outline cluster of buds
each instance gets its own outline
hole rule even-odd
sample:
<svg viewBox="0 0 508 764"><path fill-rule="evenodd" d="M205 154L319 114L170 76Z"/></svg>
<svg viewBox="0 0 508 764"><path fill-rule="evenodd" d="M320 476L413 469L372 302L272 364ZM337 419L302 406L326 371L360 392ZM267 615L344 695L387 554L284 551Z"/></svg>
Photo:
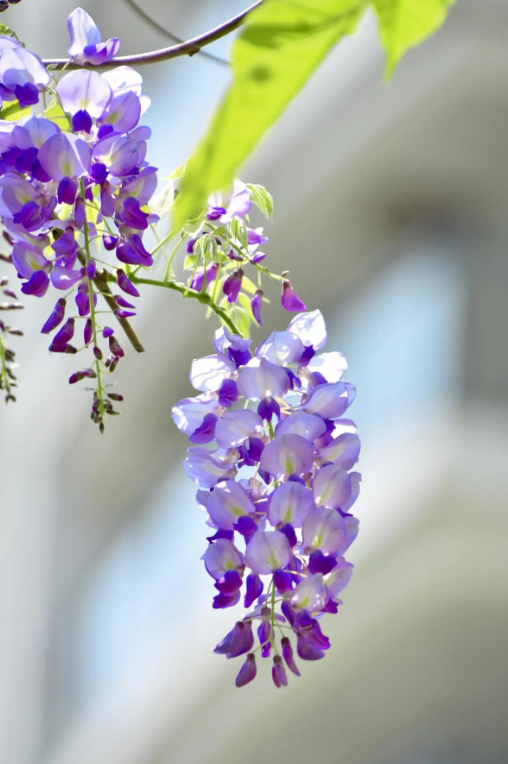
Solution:
<svg viewBox="0 0 508 764"><path fill-rule="evenodd" d="M194 223L194 227L185 231L187 255L183 268L190 271L189 287L197 291L208 291L211 296L230 312L233 317L247 329L252 320L262 325L261 309L264 299L262 284L263 275L277 280L281 286L281 304L286 310L296 312L305 310L305 305L293 289L286 273L279 275L273 273L263 264L267 254L261 249L269 242L262 227L254 228L249 227L249 215L254 204L269 219L273 214L273 201L271 195L261 185L249 184L236 180L229 196L214 194L208 200L208 208Z"/></svg>
<svg viewBox="0 0 508 764"><path fill-rule="evenodd" d="M62 294L41 331L48 335L62 325L49 346L50 352L75 354L79 348L72 344L77 321L83 321L82 348L92 349L91 366L75 373L69 380L96 379L92 418L103 430L105 414L115 414L103 385L103 377L113 371L124 353L111 328L99 322L98 297L104 298L108 312L121 322L136 316L131 299L140 295L129 276L131 268L150 267L154 262L143 243L143 234L158 218L148 212L147 205L157 187L156 169L145 161L150 129L138 124L150 102L142 93L142 77L130 67L118 67L103 74L83 69L52 77L40 59L11 38L0 36L0 79L2 99L19 101L20 108L37 104L44 93L44 110L12 121L0 121L0 216L12 247L12 260L25 294L42 298L51 288ZM103 43L92 19L79 8L68 18L71 38L70 57L80 64L100 64L110 60L120 48L117 38ZM69 296L74 296L74 313L67 316ZM115 280L120 292L113 295L107 281ZM107 340L110 353L106 359L100 341Z"/></svg>
<svg viewBox="0 0 508 764"><path fill-rule="evenodd" d="M207 524L215 529L203 558L207 572L215 581L214 609L236 606L242 597L248 612L214 650L230 658L248 654L235 683L241 687L256 676L256 649L266 658L274 652L272 675L277 688L288 683L285 666L299 676L289 636L295 636L298 656L305 661L321 659L331 644L319 626L324 613L336 613L341 602L339 595L351 578L353 567L343 556L357 536L359 523L351 510L359 494L360 474L351 471L359 458L360 443L354 422L343 417L355 397L355 387L341 379L348 365L340 352L317 354L328 339L324 319L319 311L296 315L285 331L273 333L251 353L250 342L222 328L215 333L215 354L192 362L190 380L201 395L180 401L173 409L173 420L193 443L183 467L199 487L197 502L208 514ZM254 649L253 623L258 623L259 646Z"/></svg>
<svg viewBox="0 0 508 764"><path fill-rule="evenodd" d="M7 346L8 337L17 336L23 336L22 330L8 325L3 318L3 314L8 311L16 311L22 309L23 305L18 301L15 292L9 288L9 280L5 275L0 278L0 324L0 390L4 390L6 402L17 400L12 392L17 386L17 379L14 371L16 367L15 358L15 352ZM8 262L10 258L0 254L0 258Z"/></svg>

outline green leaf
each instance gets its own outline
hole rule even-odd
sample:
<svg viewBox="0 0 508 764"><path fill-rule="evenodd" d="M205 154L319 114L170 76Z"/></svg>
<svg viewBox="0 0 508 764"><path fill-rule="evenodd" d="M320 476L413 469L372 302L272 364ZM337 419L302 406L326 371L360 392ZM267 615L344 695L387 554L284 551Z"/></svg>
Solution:
<svg viewBox="0 0 508 764"><path fill-rule="evenodd" d="M263 214L266 217L271 220L273 218L274 206L273 196L261 185L255 184L246 184L251 194L251 198L254 203Z"/></svg>
<svg viewBox="0 0 508 764"><path fill-rule="evenodd" d="M250 337L250 328L252 321L252 316L250 308L250 302L246 296L240 294L239 296L238 303L232 305L228 305L229 309L228 311L232 319L241 333L243 337ZM243 302L243 305L238 304Z"/></svg>
<svg viewBox="0 0 508 764"><path fill-rule="evenodd" d="M31 113L30 108L22 108L18 101L14 101L0 110L0 119L11 121L16 121L21 118L27 116Z"/></svg>
<svg viewBox="0 0 508 764"><path fill-rule="evenodd" d="M240 243L241 247L247 250L248 244L248 239L247 230L244 221L237 218L233 218L230 222L227 227L230 240L232 240L236 243Z"/></svg>
<svg viewBox="0 0 508 764"><path fill-rule="evenodd" d="M158 215L161 220L170 210L174 203L175 195L175 187L173 181L169 181L166 185L162 187L158 193L151 199L149 206L149 211Z"/></svg>
<svg viewBox="0 0 508 764"><path fill-rule="evenodd" d="M186 163L178 167L169 175L165 177L165 180L171 180L180 179L184 175L186 167Z"/></svg>
<svg viewBox="0 0 508 764"><path fill-rule="evenodd" d="M390 77L402 57L411 47L416 46L439 29L445 21L449 8L454 4L456 0L374 0L374 6L378 19L381 39L387 55L386 70L386 76Z"/></svg>
<svg viewBox="0 0 508 764"><path fill-rule="evenodd" d="M69 130L70 128L70 123L68 118L61 106L57 101L53 101L44 112L43 116L47 119L55 122L62 131Z"/></svg>
<svg viewBox="0 0 508 764"><path fill-rule="evenodd" d="M195 268L197 263L200 259L200 255L196 255L192 253L187 255L184 260L183 269L186 270L191 270Z"/></svg>
<svg viewBox="0 0 508 764"><path fill-rule="evenodd" d="M244 276L242 280L242 287L245 291L246 292L251 295L254 295L258 288L258 286L254 283L246 276L244 274Z"/></svg>
<svg viewBox="0 0 508 764"><path fill-rule="evenodd" d="M247 158L265 132L273 125L336 43L343 37L353 32L366 7L370 4L367 0L269 0L250 14L242 32L233 44L232 53L233 81L212 121L209 131L188 164L180 188L181 192L174 209L176 229L182 227L189 216L197 215L205 206L208 195L213 192L227 189L231 184L239 168Z"/></svg>

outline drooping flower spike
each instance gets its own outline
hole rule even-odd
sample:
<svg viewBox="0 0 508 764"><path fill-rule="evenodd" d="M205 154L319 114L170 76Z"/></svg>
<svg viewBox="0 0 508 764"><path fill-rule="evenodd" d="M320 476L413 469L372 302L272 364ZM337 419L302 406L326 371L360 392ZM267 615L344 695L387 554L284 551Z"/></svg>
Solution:
<svg viewBox="0 0 508 764"><path fill-rule="evenodd" d="M130 67L120 67L105 74L84 69L64 73L50 88L56 100L40 114L31 114L12 122L0 121L0 216L12 249L11 260L21 281L21 292L40 298L53 289L58 293L55 306L41 330L46 335L58 330L48 348L53 352L74 354L82 344L93 352L91 366L71 375L71 384L84 379L96 379L91 416L103 431L105 415L116 415L112 402L123 399L106 389L105 381L125 354L117 338L99 323L98 298L104 297L109 311L120 321L135 316L134 304L120 294L114 295L107 284L114 279L130 299L140 296L124 265L149 267L154 263L142 240L145 230L158 219L146 208L157 187L156 169L145 161L150 130L138 124L150 101L142 96L142 78ZM10 37L0 37L0 95L5 100L18 100L20 106L35 105L52 79L41 60ZM68 18L71 41L70 55L77 63L100 64L111 60L120 47L117 38L102 43L98 29L87 13L79 8ZM104 270L98 261L104 261L108 252L113 259L111 269ZM103 241L106 255L95 247ZM107 340L107 347L101 350L100 341ZM54 107L60 105L66 119ZM115 276L114 264L121 266Z"/></svg>
<svg viewBox="0 0 508 764"><path fill-rule="evenodd" d="M228 658L246 656L235 683L241 688L257 675L256 654L260 650L261 659L272 657L272 679L277 688L288 685L287 669L299 677L293 645L300 660L321 660L331 644L321 629L323 615L336 613L341 602L339 596L349 581L354 567L343 557L357 536L359 523L351 510L359 494L360 474L352 471L359 457L360 443L354 423L344 417L355 396L354 386L342 379L348 364L339 352L320 353L327 340L325 321L319 311L298 314L284 332L274 332L252 352L249 342L223 328L216 332L214 342L215 354L193 362L190 378L199 395L182 400L173 408L173 420L192 442L184 466L188 476L198 484L197 503L206 511L212 532L202 561L215 583L214 609L234 607L242 600L247 612L214 650Z"/></svg>
<svg viewBox="0 0 508 764"><path fill-rule="evenodd" d="M153 198L157 188L157 171L146 159L151 130L140 122L150 102L142 93L142 75L125 65L101 73L89 68L112 60L120 46L117 38L103 42L96 24L80 7L67 20L72 43L69 52L73 61L88 68L49 74L40 58L9 37L0 37L0 99L19 102L20 106L36 105L44 92L43 107L14 121L0 120L0 219L11 247L11 260L21 281L21 293L38 298L55 295L41 332L53 336L49 343L50 352L72 354L88 349L92 356L68 379L72 385L83 380L94 380L91 418L103 431L106 414L116 415L112 402L122 397L107 390L107 380L125 354L110 325L116 318L137 350L143 349L128 321L136 316L135 301L140 295L135 283L143 280L139 270L154 265L153 253L146 248L145 233L158 219ZM269 241L263 230L249 221L255 207L270 219L274 202L264 188L235 181L229 194L211 196L206 210L182 230L180 244L188 250L184 269L191 270L187 283L177 285L185 296L189 291L220 314L228 313L230 328L254 321L261 325L263 304L267 302L261 282L266 275L283 287L281 302L291 312L304 306L292 289L288 297L287 274L275 275L263 264L266 254L260 250ZM280 416L276 395L285 393L289 378L279 372L279 391L273 386L273 374L266 377L262 356L260 370L247 369L237 390L235 381L226 379L219 395L220 406L231 405L242 395L258 395L260 419ZM248 345L222 338L216 372L230 371L251 358ZM196 447L213 440L215 414L212 410L190 438ZM212 473L229 474L219 455L195 458ZM203 392L216 392L206 366L205 360ZM170 257L165 280L173 279ZM259 448L253 441L252 454ZM104 313L111 314L102 324Z"/></svg>

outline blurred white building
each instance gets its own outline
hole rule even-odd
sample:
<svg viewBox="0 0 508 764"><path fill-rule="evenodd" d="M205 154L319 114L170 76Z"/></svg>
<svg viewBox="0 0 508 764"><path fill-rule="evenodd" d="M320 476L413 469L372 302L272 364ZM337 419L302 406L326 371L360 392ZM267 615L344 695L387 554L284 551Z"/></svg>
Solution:
<svg viewBox="0 0 508 764"><path fill-rule="evenodd" d="M508 449L508 52L505 41L508 7L502 0L460 0L442 32L405 58L391 85L383 84L383 63L372 17L366 19L357 35L337 48L258 150L242 177L269 187L277 205L267 252L274 270L290 267L293 282L309 307L321 307L330 326L329 343L346 354L359 394L353 410L363 438L363 492L358 507L363 529L351 557L357 568L339 616L326 622L334 645L323 662L302 666L303 676L282 693L273 688L267 666L241 693L232 684L239 665L212 654L213 645L229 630L232 614L210 610L211 585L199 559L206 543L203 519L181 466L186 443L171 422L171 405L190 391L187 375L191 359L208 352L213 325L204 333L202 309L171 294L145 290L138 328L148 352L129 357L119 371L125 411L101 439L87 419L89 398L66 385L69 358L49 358L39 331L49 306L33 300L21 320L28 336L16 344L21 367L18 404L0 410L0 761L6 764L177 764L302 764L314 759L325 764L502 764L508 760L507 563ZM228 70L195 56L143 71L153 104L148 116L154 133L150 157L165 173L186 159L228 81ZM8 17L29 45L44 55L64 53L63 33L74 0L23 1ZM197 33L240 10L239 0L210 3L151 0L143 8L182 36ZM121 0L84 2L107 36L120 33L125 53L163 46L164 38L143 25ZM266 333L286 322L274 293L264 328ZM227 43L221 40L213 49L226 55Z"/></svg>

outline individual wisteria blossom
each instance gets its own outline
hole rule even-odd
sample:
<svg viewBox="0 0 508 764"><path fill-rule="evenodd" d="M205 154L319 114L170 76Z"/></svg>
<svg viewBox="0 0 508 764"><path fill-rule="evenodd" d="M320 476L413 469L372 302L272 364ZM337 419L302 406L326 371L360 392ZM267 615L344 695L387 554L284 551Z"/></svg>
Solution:
<svg viewBox="0 0 508 764"><path fill-rule="evenodd" d="M40 93L45 90L50 81L50 76L38 55L27 50L14 38L7 36L0 36L0 107L4 102L19 101L21 107L34 105L38 103Z"/></svg>
<svg viewBox="0 0 508 764"><path fill-rule="evenodd" d="M241 601L247 610L214 650L228 658L246 656L235 683L242 687L256 677L256 652L263 658L272 658L272 679L277 688L287 685L287 670L299 676L297 660L321 660L331 644L321 629L324 615L337 613L341 594L351 578L353 566L344 556L358 534L359 523L352 511L359 492L361 476L355 469L361 448L354 422L345 416L355 397L355 387L342 379L348 364L339 352L320 353L328 336L322 314L317 310L296 315L286 331L274 332L254 350L250 342L222 327L214 334L214 354L192 362L190 381L199 394L181 401L173 408L173 421L192 443L184 464L188 476L198 484L197 501L205 512L210 529L209 544L203 556L205 568L214 581L213 608L231 608Z"/></svg>
<svg viewBox="0 0 508 764"><path fill-rule="evenodd" d="M78 63L83 64L88 63L94 65L99 65L111 61L117 54L120 48L120 38L113 38L103 43L98 27L88 13L80 8L78 8L69 15L68 26L71 41L71 45L68 51L70 57Z"/></svg>
<svg viewBox="0 0 508 764"><path fill-rule="evenodd" d="M138 73L123 65L104 74L84 69L67 72L51 82L52 99L45 110L11 121L0 121L0 216L11 251L10 257L21 282L21 292L40 298L54 289L56 303L41 331L53 335L49 348L54 353L75 353L84 346L92 351L91 363L73 374L69 381L94 380L92 418L103 431L105 414L114 415L113 402L122 401L122 396L106 388L105 381L125 353L110 327L101 322L105 311L120 323L136 315L132 299L140 295L130 277L130 268L151 267L153 260L143 241L144 232L159 219L146 208L157 187L157 171L146 159L150 129L139 122L150 101L141 95L142 79ZM4 100L18 99L20 106L35 105L52 80L41 60L10 37L0 37L0 94ZM68 18L71 37L70 55L79 63L99 64L111 60L120 47L117 38L101 44L99 31L88 14L79 8ZM98 309L98 298L104 298L107 311ZM108 284L116 282L119 292L112 292ZM102 263L109 258L111 269L104 269Z"/></svg>

